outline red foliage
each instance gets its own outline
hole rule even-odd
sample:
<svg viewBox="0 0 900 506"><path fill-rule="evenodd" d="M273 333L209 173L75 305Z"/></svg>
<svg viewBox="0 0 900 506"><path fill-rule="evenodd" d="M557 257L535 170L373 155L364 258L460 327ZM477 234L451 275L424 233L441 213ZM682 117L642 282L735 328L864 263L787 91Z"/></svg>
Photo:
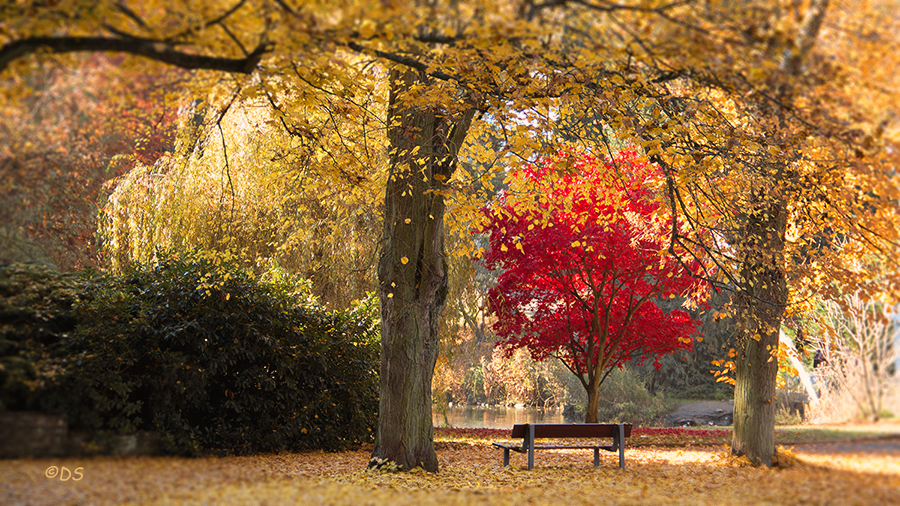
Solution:
<svg viewBox="0 0 900 506"><path fill-rule="evenodd" d="M525 347L539 360L556 355L583 378L598 376L598 386L608 370L633 359L657 361L661 355L692 347L691 335L699 323L682 310L662 311L653 299L700 293L701 282L691 274L702 267L694 260L678 259L667 252L671 217L652 196L652 184L659 176L657 167L638 160L634 151L623 151L610 163L588 155L573 156L562 153L555 159L519 171L512 176L526 183L532 195L539 195L540 206L525 206L505 194L497 205L486 209L490 247L483 258L487 268L501 270L498 282L489 292L489 305L499 318L493 330L512 348Z"/></svg>

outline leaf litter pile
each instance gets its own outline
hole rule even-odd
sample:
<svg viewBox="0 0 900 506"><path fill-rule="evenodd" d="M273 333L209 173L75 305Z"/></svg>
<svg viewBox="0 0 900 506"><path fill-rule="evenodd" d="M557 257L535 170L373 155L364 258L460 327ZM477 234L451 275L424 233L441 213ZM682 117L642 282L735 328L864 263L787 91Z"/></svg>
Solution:
<svg viewBox="0 0 900 506"><path fill-rule="evenodd" d="M513 453L510 467L502 468L502 452L489 443L505 439L509 431L436 429L436 446L441 469L438 475L424 472L392 473L364 470L372 449L335 453L317 452L240 457L190 459L173 457L110 457L0 460L0 505L209 504L221 505L342 504L354 505L507 504L686 504L723 505L746 504L900 505L900 438L896 435L869 440L839 439L823 430L794 447L780 447L778 468L753 468L744 461L729 456L726 446L715 440L728 437L728 430L635 429L626 449L626 470L619 470L615 453L601 452L601 466L594 469L590 450L537 451L535 470L527 470L525 456ZM46 477L50 466L81 471L79 481ZM782 430L777 439L798 438Z"/></svg>

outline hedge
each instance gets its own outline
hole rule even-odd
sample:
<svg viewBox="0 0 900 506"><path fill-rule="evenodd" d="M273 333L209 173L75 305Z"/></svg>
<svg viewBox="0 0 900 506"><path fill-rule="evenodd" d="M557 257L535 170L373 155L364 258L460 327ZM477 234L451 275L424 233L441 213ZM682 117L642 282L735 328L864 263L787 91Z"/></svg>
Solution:
<svg viewBox="0 0 900 506"><path fill-rule="evenodd" d="M375 301L371 298L347 312L331 312L316 304L296 279L283 275L264 282L229 259L208 255L172 256L153 266L135 269L118 276L85 274L76 280L44 271L45 278L16 286L20 295L7 296L0 311L5 341L19 343L2 354L0 365L22 360L34 366L29 384L10 382L10 374L0 388L8 409L33 409L62 415L74 429L117 431L157 430L165 451L184 455L232 454L311 449L338 450L371 441L377 416L377 374L379 343ZM34 326L35 313L15 320L12 315L27 313L22 295L43 284L59 287L44 292L60 293L64 284L74 293L60 303L60 327L41 333Z"/></svg>

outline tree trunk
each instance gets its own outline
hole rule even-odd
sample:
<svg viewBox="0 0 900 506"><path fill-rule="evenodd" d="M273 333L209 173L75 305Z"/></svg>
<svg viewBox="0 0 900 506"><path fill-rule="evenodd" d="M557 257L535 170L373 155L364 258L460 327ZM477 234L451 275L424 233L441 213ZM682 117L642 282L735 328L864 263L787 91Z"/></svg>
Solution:
<svg viewBox="0 0 900 506"><path fill-rule="evenodd" d="M745 455L755 464L772 465L774 453L775 396L778 361L776 356L782 319L788 296L784 267L784 239L787 210L784 201L768 202L764 209L746 217L747 221L743 243L744 255L742 269L743 285L736 295L738 321L741 329L737 348L734 402L734 428L731 449L733 455Z"/></svg>
<svg viewBox="0 0 900 506"><path fill-rule="evenodd" d="M448 288L443 237L444 200L440 193L456 166L456 156L475 112L468 109L457 114L441 113L433 108L416 106L406 100L405 91L422 80L415 72L395 70L391 74L391 93L389 109L390 176L386 185L383 245L378 267L382 323L381 332L382 354L380 376L380 407L375 446L369 466L376 467L391 461L405 471L417 467L436 472L438 467L433 440L431 384L439 346L439 318L445 306Z"/></svg>
<svg viewBox="0 0 900 506"><path fill-rule="evenodd" d="M733 455L745 455L755 464L772 465L775 451L774 438L775 412L775 388L778 365L776 360L769 361L778 345L778 331L763 334L759 341L751 338L745 340L736 360L736 370L734 400L734 428L731 449Z"/></svg>
<svg viewBox="0 0 900 506"><path fill-rule="evenodd" d="M588 403L587 410L585 414L585 423L599 423L599 381L593 380L587 385ZM597 378L596 374L593 378Z"/></svg>

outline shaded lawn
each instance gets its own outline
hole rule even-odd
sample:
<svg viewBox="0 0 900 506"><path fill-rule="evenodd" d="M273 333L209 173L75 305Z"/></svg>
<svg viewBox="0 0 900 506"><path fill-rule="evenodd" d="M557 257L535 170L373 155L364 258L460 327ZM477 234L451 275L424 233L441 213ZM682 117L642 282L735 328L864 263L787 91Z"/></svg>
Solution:
<svg viewBox="0 0 900 506"><path fill-rule="evenodd" d="M538 451L535 470L525 470L525 455L513 454L511 468L501 468L502 452L489 446L489 440L441 435L440 429L437 438L441 472L435 475L422 472L392 474L363 471L371 450L330 453L315 452L247 457L189 459L170 457L110 457L0 460L0 505L110 504L354 504L555 504L698 504L721 505L750 504L842 504L859 505L900 504L900 442L895 439L867 443L867 452L845 453L848 443L800 445L786 455L790 466L784 469L749 468L728 457L725 447L692 447L646 446L626 449L626 471L618 470L616 454L602 452L601 468L593 468L590 450ZM80 468L83 478L77 482L46 478L48 466Z"/></svg>

